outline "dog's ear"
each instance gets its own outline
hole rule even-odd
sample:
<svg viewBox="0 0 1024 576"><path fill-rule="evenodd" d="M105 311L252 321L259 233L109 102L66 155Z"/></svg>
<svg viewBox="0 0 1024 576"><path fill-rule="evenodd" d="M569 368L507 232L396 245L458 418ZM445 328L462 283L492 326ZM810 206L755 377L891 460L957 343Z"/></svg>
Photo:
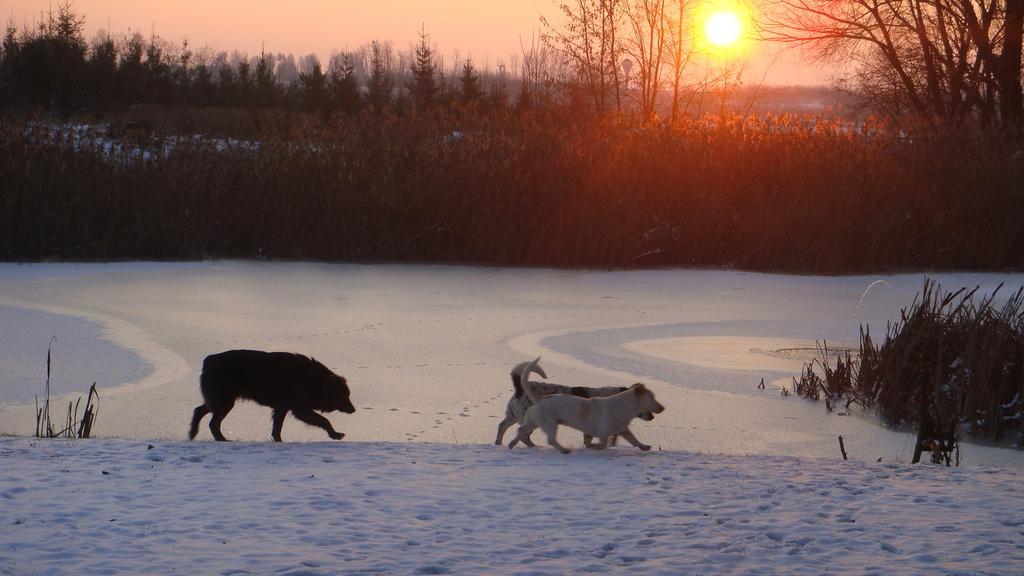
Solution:
<svg viewBox="0 0 1024 576"><path fill-rule="evenodd" d="M644 384L640 383L635 383L632 387L634 390L636 395L639 396L643 394L646 390Z"/></svg>

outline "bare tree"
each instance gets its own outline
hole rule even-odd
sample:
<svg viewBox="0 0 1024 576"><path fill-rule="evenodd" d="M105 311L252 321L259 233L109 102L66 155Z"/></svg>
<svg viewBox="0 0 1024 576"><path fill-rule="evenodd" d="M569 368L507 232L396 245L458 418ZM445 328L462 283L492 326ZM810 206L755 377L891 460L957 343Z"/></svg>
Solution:
<svg viewBox="0 0 1024 576"><path fill-rule="evenodd" d="M603 115L613 109L617 111L621 110L621 90L619 62L623 49L618 35L623 15L624 0L575 0L571 2L562 2L559 7L565 19L564 27L556 27L545 18L540 18L548 31L544 38L549 45L560 52L575 69L577 78L587 93L596 114Z"/></svg>
<svg viewBox="0 0 1024 576"><path fill-rule="evenodd" d="M556 82L562 79L563 74L560 65L562 61L557 53L546 43L539 43L534 39L528 47L521 45L522 61L519 67L520 87L518 105L522 108L529 108L544 102L550 102L553 98L553 92ZM515 74L515 64L517 60L513 60L513 74ZM499 68L500 75L505 76L503 69Z"/></svg>
<svg viewBox="0 0 1024 576"><path fill-rule="evenodd" d="M1024 120L1024 96L1021 85L1022 67L1022 50L1024 43L1024 0L1005 0L1005 16L1003 45L1000 60L999 84L1001 89L1001 111L1004 118L1008 121L1019 126Z"/></svg>
<svg viewBox="0 0 1024 576"><path fill-rule="evenodd" d="M671 90L671 122L676 122L683 113L683 97L689 89L685 84L685 74L693 53L692 32L689 28L687 0L577 0L573 3L560 3L565 23L559 30L542 18L548 32L545 36L546 43L561 54L563 60L572 66L577 80L588 96L597 114L621 110L621 90L628 79L620 78L620 64L625 56L634 63L635 91L630 95L635 97L641 117L646 121L656 118L660 99L667 89Z"/></svg>
<svg viewBox="0 0 1024 576"><path fill-rule="evenodd" d="M671 11L669 18L669 27L671 46L669 57L669 63L671 75L672 87L671 121L674 125L681 117L681 99L684 87L683 82L683 75L692 54L690 39L691 35L686 33L685 21L684 16L686 12L686 0L666 0L671 3L668 7Z"/></svg>
<svg viewBox="0 0 1024 576"><path fill-rule="evenodd" d="M671 42L671 21L667 12L667 3L671 0L633 0L626 5L625 12L630 33L624 49L634 60L637 66L637 80L640 111L645 120L655 117L658 96L664 86L663 76L668 48Z"/></svg>
<svg viewBox="0 0 1024 576"><path fill-rule="evenodd" d="M958 120L974 117L986 123L996 119L1016 123L1021 120L1021 30L1024 25L1024 0L778 0L768 12L764 29L767 38L809 47L816 59L851 62L855 65L851 86L873 107L891 113L908 113L917 117L947 120Z"/></svg>

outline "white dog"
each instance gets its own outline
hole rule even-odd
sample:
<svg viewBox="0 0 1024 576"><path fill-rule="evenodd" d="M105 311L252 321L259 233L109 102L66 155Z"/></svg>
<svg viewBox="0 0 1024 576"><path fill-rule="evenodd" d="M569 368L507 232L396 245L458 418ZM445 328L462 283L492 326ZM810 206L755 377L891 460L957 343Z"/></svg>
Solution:
<svg viewBox="0 0 1024 576"><path fill-rule="evenodd" d="M593 447L600 450L606 447L611 437L619 435L641 450L649 450L651 446L640 443L627 427L634 418L662 412L665 408L656 401L653 393L639 382L619 394L601 398L582 398L570 395L558 394L542 397L536 395L528 376L539 360L538 358L525 366L520 373L520 379L524 392L531 398L533 405L527 410L524 420L509 448L528 437L539 426L546 434L550 445L565 453L571 451L558 443L556 435L559 424L567 425L588 435L600 438L600 443Z"/></svg>
<svg viewBox="0 0 1024 576"><path fill-rule="evenodd" d="M533 372L543 378L548 378L539 363L522 362L513 367L510 374L514 389L514 394L507 403L505 417L499 424L495 444L501 445L505 434L508 428L515 423L523 424L526 413L534 401L524 391L521 382L522 374L530 365ZM541 398L554 394L568 394L584 398L612 396L628 389L620 386L594 388L578 386L573 387L547 382L531 382L534 396ZM527 437L522 440L524 444L534 448L533 442ZM584 437L585 446L590 447L592 439L588 436ZM652 416L643 418L650 421Z"/></svg>

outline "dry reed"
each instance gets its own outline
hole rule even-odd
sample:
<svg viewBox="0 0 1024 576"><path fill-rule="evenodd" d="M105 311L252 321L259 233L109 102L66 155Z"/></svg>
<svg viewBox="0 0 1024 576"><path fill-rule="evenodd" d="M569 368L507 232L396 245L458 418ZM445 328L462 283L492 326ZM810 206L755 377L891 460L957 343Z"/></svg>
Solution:
<svg viewBox="0 0 1024 576"><path fill-rule="evenodd" d="M439 113L412 117L338 117L325 126L298 115L245 141L151 137L112 147L110 139L42 135L12 124L0 129L0 178L6 190L0 221L0 260L38 260L260 258L362 261L412 261L583 267L708 266L778 271L836 273L913 269L1024 269L1022 169L1012 142L985 134L933 133L910 139L888 128L793 116L759 119L707 118L670 127L641 127L611 120L581 124L542 114Z"/></svg>
<svg viewBox="0 0 1024 576"><path fill-rule="evenodd" d="M69 402L67 413L63 423L56 426L50 414L50 386L52 351L52 344L57 339L54 335L49 343L47 355L45 388L42 408L39 404L39 398L36 396L36 424L33 436L47 438L89 438L98 412L99 395L94 381L89 390L81 419L77 418L81 400L80 396L75 402Z"/></svg>
<svg viewBox="0 0 1024 576"><path fill-rule="evenodd" d="M876 410L888 425L914 424L930 443L943 441L942 457L948 462L961 428L978 437L998 441L1015 430L1019 436L1018 445L1024 445L1024 287L1010 295L1000 307L995 303L1002 284L990 294L977 297L978 288L945 292L931 280L926 279L922 291L910 306L901 310L900 319L887 325L885 338L880 346L875 344L866 328L862 328L860 352L856 360L839 358L836 368L831 368L827 359L808 363L795 387L801 396L816 399L823 390L835 397Z"/></svg>

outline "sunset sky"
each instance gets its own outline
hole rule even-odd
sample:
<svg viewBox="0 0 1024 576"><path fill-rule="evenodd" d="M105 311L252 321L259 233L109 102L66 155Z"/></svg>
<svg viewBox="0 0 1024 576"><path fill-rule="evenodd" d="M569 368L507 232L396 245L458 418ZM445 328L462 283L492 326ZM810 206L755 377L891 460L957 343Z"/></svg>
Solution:
<svg viewBox="0 0 1024 576"><path fill-rule="evenodd" d="M274 0L74 0L75 11L86 15L87 37L91 39L97 30L109 28L116 35L137 29L148 36L151 30L174 43L186 37L194 48L208 46L215 51L236 49L255 55L264 45L268 51L301 54L315 53L325 60L333 51L356 47L375 39L390 40L401 49L411 44L424 25L434 44L447 58L457 51L463 57L470 53L479 67L493 67L520 51L520 43L527 45L540 31L539 15L558 18L556 0L294 0L287 2ZM768 84L820 84L829 82L827 73L802 61L791 49L779 55L775 46L755 46L749 56L744 81L757 84L763 76ZM38 21L41 13L57 5L60 0L0 0L0 13L20 27Z"/></svg>

